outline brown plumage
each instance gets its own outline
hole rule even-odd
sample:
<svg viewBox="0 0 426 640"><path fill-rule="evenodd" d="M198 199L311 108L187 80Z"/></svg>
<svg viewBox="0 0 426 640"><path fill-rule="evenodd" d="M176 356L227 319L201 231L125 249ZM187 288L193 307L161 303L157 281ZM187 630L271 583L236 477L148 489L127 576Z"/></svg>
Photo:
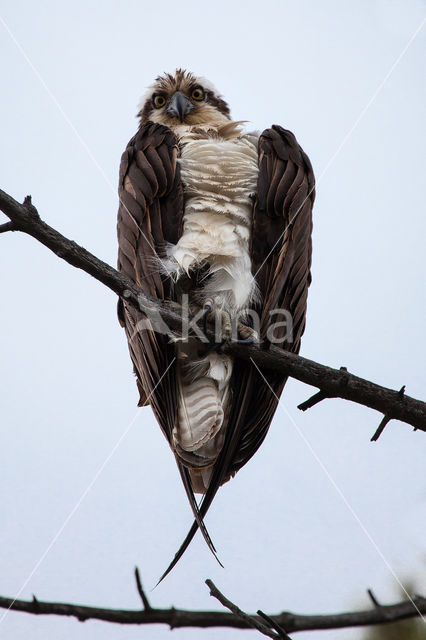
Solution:
<svg viewBox="0 0 426 640"><path fill-rule="evenodd" d="M119 269L138 284L144 292L159 299L179 301L180 292L191 286L191 277L197 281L197 273L175 280L158 266L170 260L169 246L177 244L183 233L186 193L180 175L180 157L185 134L201 125L203 138L218 136L218 128L230 121L228 106L213 88L191 74L179 70L173 75L167 75L157 79L140 111L141 122L138 132L130 141L121 160L119 184L120 205L118 215ZM142 405L149 403L163 432L175 454L178 466L195 518L192 528L165 574L177 563L199 526L212 551L213 546L203 523L203 519L219 487L242 467L256 452L266 435L286 380L282 375L263 372L273 392L252 365L236 359L232 364L222 429L214 463L209 468L208 480L200 507L195 501L194 492L197 475L191 468L191 454L179 455L172 432L178 427L178 347L166 334L153 331L145 316L120 299L119 319L126 332ZM310 162L292 134L278 125L261 133L258 142L258 166L257 191L253 196L250 239L247 248L251 261L251 270L260 294L251 298L249 306L260 315L260 339L265 340L272 321L269 312L280 307L290 313L293 320L293 340L284 342L281 347L298 353L305 324L307 293L310 282L312 211L314 196L314 178ZM194 86L203 89L203 104L192 103L180 124L176 116L166 113L176 92L184 93L189 103ZM153 108L153 98L160 92L165 99L164 109ZM284 337L284 328L276 327L274 338Z"/></svg>

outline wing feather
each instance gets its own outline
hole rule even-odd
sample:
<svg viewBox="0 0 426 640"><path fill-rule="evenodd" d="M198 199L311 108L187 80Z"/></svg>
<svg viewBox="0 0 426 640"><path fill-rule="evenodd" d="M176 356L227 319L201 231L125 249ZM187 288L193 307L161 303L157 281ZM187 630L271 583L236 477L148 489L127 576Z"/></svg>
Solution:
<svg viewBox="0 0 426 640"><path fill-rule="evenodd" d="M261 300L257 308L261 316L261 337L265 338L275 318L269 312L279 309L289 312L293 321L293 333L292 340L283 340L280 347L298 353L305 324L308 287L310 283L312 215L315 182L311 164L292 133L276 125L262 133L259 142L259 193L267 193L267 199L257 199L254 207L251 246L252 269L260 290ZM241 428L238 454L227 473L236 472L256 451L266 435L287 378L277 373L261 371L267 382L256 371L245 423ZM286 335L286 327L275 329L274 336L284 339ZM274 166L274 174L270 173L270 166Z"/></svg>

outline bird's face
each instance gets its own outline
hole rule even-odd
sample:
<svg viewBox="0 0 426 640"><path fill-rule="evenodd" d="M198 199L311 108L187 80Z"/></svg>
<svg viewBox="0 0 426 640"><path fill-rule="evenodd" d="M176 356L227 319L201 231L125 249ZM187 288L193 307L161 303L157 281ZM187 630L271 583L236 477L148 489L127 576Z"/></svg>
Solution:
<svg viewBox="0 0 426 640"><path fill-rule="evenodd" d="M198 78L191 73L178 69L173 75L166 74L157 78L144 99L139 114L142 123L150 120L174 128L184 125L219 125L230 121L230 109L211 84L202 78Z"/></svg>

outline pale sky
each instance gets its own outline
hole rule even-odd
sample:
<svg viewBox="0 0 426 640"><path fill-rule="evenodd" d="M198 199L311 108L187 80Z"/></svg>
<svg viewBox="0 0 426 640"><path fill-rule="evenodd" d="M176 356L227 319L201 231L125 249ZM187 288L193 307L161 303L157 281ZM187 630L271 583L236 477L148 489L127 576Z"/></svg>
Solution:
<svg viewBox="0 0 426 640"><path fill-rule="evenodd" d="M318 183L314 219L313 275L302 355L331 366L346 366L354 373L394 389L406 384L408 394L426 400L424 175L425 171L425 65L426 9L424 1L331 1L193 2L69 2L4 0L0 9L1 129L1 187L20 201L29 192L43 219L111 264L116 265L117 174L121 152L136 129L137 105L146 88L158 74L182 66L210 79L229 101L234 119L250 120L249 128L261 130L275 123L292 130L312 160ZM192 520L175 462L149 408L136 411L138 397L124 334L116 319L114 294L91 278L63 262L31 238L18 233L0 235L1 313L0 385L0 595L125 608L140 607L132 573L138 564L147 590L152 588L178 548ZM392 421L377 444L369 441L382 416L363 407L338 400L326 401L303 414L295 407L315 390L290 380L266 440L254 458L218 493L206 521L225 569L220 569L199 535L173 572L150 596L154 607L220 608L203 583L208 577L245 611L328 613L368 606L367 586L385 603L399 599L399 581L416 580L416 591L426 593L426 435ZM0 611L0 636L13 640L118 640L170 638L168 627L129 627ZM256 632L185 629L172 632L176 640L253 638ZM360 630L293 634L299 639L356 640Z"/></svg>

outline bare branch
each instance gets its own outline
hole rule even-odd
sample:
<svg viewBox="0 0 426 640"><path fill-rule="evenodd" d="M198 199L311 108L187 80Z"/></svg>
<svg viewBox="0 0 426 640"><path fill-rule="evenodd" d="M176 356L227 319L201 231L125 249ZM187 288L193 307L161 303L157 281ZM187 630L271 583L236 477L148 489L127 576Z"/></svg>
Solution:
<svg viewBox="0 0 426 640"><path fill-rule="evenodd" d="M284 629L272 618L259 609L257 612L258 615L270 624L270 626L278 632L278 635L280 639L287 640L291 640L290 636L286 633Z"/></svg>
<svg viewBox="0 0 426 640"><path fill-rule="evenodd" d="M375 607L379 607L381 606L379 602L371 589L369 589L371 588L367 589L367 593L372 602Z"/></svg>
<svg viewBox="0 0 426 640"><path fill-rule="evenodd" d="M10 221L1 225L0 226L0 233L4 233L9 231L13 231L17 229L16 228L13 222Z"/></svg>
<svg viewBox="0 0 426 640"><path fill-rule="evenodd" d="M391 419L389 416L385 415L381 421L376 431L372 437L371 436L371 441L377 441L387 425L390 421Z"/></svg>
<svg viewBox="0 0 426 640"><path fill-rule="evenodd" d="M91 619L121 624L138 625L159 623L167 625L171 628L193 627L202 628L214 627L247 629L253 627L253 619L262 624L262 618L255 615L248 615L249 621L236 614L222 611L194 611L171 608L167 609L153 608L142 610L109 609L72 604L39 601L34 597L28 601L4 597L0 597L0 608L40 615L72 616L82 622ZM426 598L416 595L413 599L392 605L381 605L369 610L325 615L306 615L287 612L267 616L274 624L290 633L299 631L333 629L374 625L393 622L426 614Z"/></svg>
<svg viewBox="0 0 426 640"><path fill-rule="evenodd" d="M352 401L378 411L388 418L403 421L417 429L426 431L426 403L405 395L403 389L399 391L386 388L349 373L345 368L333 369L271 345L241 344L230 342L223 346L223 352L248 361L252 359L264 372L276 371L319 389L317 394L300 406L304 410L327 398L340 398ZM108 287L129 304L143 312L149 317L160 314L162 319L172 331L182 331L182 315L178 306L170 302L160 302L146 295L133 282L104 262L100 260L82 247L71 241L41 220L29 197L21 204L0 189L0 208L12 221L15 228L32 236L53 251L56 255L75 267L82 269Z"/></svg>
<svg viewBox="0 0 426 640"><path fill-rule="evenodd" d="M151 610L152 608L149 601L147 596L143 588L140 576L138 567L135 567L135 577L136 581L137 589L142 601L144 608L144 610Z"/></svg>
<svg viewBox="0 0 426 640"><path fill-rule="evenodd" d="M305 401L303 403L299 404L297 408L303 411L305 411L310 408L314 406L320 402L328 397L321 391L320 391L313 395Z"/></svg>
<svg viewBox="0 0 426 640"><path fill-rule="evenodd" d="M274 632L255 617L248 615L244 612L236 605L223 595L210 579L206 579L206 583L210 590L210 595L216 598L222 605L228 609L238 618L247 624L247 626L254 628L261 632L262 634L274 639L281 637Z"/></svg>

